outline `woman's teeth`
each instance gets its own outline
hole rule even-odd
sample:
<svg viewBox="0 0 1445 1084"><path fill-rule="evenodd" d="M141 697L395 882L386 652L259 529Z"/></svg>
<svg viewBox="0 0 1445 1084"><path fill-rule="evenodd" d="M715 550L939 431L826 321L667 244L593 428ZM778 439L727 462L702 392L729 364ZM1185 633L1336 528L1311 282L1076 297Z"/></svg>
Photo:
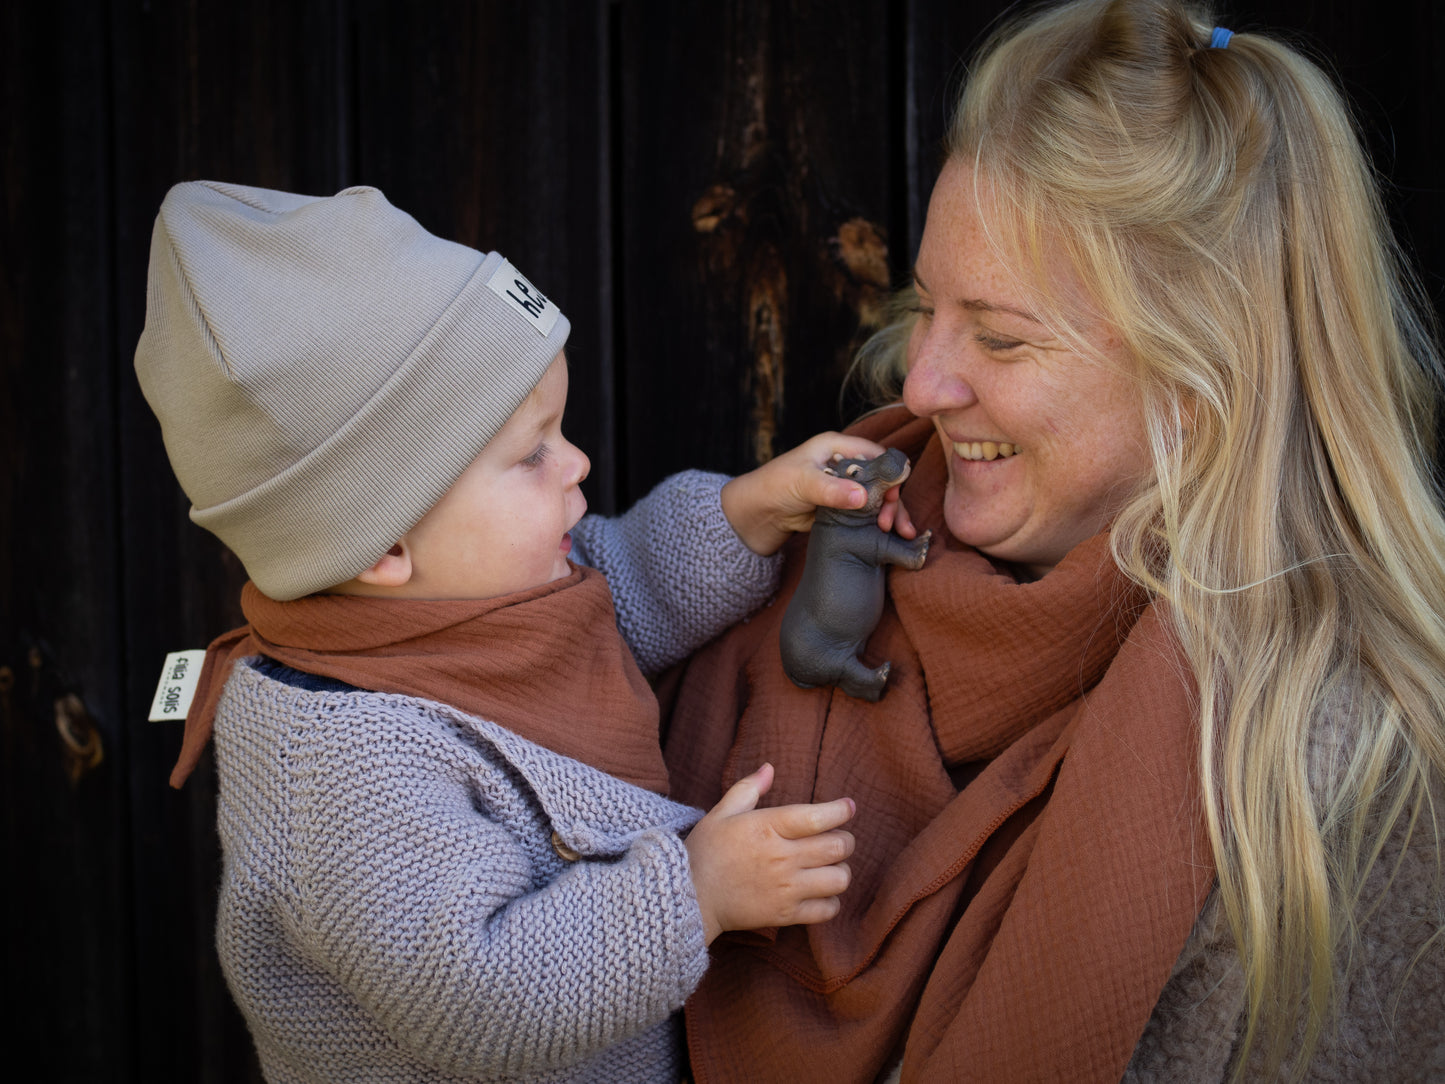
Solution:
<svg viewBox="0 0 1445 1084"><path fill-rule="evenodd" d="M998 458L1006 458L1019 453L1022 449L1010 443L999 443L991 441L977 441L973 442L953 442L953 447L957 455L966 460L984 460L991 461Z"/></svg>

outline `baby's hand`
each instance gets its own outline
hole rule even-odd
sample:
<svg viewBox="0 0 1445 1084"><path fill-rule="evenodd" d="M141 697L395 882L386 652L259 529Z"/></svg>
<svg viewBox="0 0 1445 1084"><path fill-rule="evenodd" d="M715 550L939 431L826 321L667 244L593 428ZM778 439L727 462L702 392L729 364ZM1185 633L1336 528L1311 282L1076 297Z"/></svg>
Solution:
<svg viewBox="0 0 1445 1084"><path fill-rule="evenodd" d="M867 501L864 486L824 471L837 455L848 458L874 458L887 449L869 440L825 431L758 468L726 483L721 492L723 513L744 543L755 552L765 556L776 552L793 532L810 530L817 506L847 509L860 507ZM895 528L902 537L912 539L917 532L898 498L897 487L887 493L877 521L884 531Z"/></svg>
<svg viewBox="0 0 1445 1084"><path fill-rule="evenodd" d="M773 784L773 768L768 764L736 783L694 828L685 841L708 944L723 931L826 921L836 915L840 906L837 896L847 888L851 874L845 860L853 851L853 835L838 828L855 814L854 802L846 798L824 803L756 809L757 801Z"/></svg>

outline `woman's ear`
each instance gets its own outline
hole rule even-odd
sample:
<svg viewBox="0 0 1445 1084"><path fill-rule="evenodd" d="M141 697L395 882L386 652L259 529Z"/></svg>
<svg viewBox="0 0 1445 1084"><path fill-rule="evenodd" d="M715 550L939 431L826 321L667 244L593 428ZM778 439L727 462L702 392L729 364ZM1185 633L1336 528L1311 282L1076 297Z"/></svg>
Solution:
<svg viewBox="0 0 1445 1084"><path fill-rule="evenodd" d="M356 580L362 583L377 587L392 588L404 586L412 579L413 567L410 548L407 540L404 538L389 549L375 564L357 575Z"/></svg>

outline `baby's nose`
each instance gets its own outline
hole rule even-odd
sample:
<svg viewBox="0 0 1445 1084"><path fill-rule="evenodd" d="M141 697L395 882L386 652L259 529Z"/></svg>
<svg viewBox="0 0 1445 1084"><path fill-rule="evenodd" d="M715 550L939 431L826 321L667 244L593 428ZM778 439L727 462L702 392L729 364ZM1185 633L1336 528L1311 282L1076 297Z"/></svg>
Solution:
<svg viewBox="0 0 1445 1084"><path fill-rule="evenodd" d="M573 484L579 484L589 476L591 466L589 457L579 448L574 445L570 445L575 455L576 461L574 468L575 477Z"/></svg>

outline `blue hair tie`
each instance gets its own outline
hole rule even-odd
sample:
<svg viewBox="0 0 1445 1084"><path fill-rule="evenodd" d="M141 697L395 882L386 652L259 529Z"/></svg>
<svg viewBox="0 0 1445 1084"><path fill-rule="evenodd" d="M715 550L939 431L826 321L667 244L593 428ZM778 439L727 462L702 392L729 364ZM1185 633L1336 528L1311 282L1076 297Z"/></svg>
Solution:
<svg viewBox="0 0 1445 1084"><path fill-rule="evenodd" d="M1210 48L1227 48L1230 41L1234 33L1224 27L1213 27L1210 43Z"/></svg>

